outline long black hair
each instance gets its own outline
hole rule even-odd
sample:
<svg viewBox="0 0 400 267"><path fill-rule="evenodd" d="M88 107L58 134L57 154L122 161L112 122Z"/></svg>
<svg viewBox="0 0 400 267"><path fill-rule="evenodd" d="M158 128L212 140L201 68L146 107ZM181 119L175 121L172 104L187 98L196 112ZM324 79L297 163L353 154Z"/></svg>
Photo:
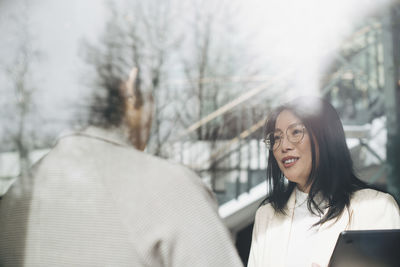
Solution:
<svg viewBox="0 0 400 267"><path fill-rule="evenodd" d="M357 190L370 187L368 184L360 180L356 175L353 168L353 163L347 146L343 127L337 112L333 106L328 102L320 98L314 97L300 97L280 106L273 111L269 117L265 125L265 135L274 131L277 117L284 110L290 111L301 120L310 136L310 140L312 156L312 165L310 174L307 183L310 187L307 204L309 210L315 214L323 214L323 208L328 208L327 212L316 225L324 223L332 219L340 216L345 207L349 205L351 196ZM270 203L277 212L284 213L287 202L295 187L296 183L286 180L271 150L269 152L267 171L267 182L271 191L262 204ZM317 193L321 195L327 204L327 207L322 207L317 203L316 198Z"/></svg>

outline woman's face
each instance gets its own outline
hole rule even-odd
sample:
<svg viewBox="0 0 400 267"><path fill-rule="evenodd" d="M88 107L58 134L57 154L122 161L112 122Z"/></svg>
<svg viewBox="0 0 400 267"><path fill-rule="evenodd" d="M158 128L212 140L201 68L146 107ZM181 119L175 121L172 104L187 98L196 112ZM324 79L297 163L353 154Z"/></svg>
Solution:
<svg viewBox="0 0 400 267"><path fill-rule="evenodd" d="M287 133L287 129L290 128L288 134L294 125L301 123L300 119L288 110L284 110L278 115L275 126L275 131L282 133L279 147L272 152L277 162L280 169L288 180L297 183L299 189L305 192L309 192L309 187L305 187L312 168L312 153L309 133L304 128L304 136L299 142L293 143L288 140Z"/></svg>

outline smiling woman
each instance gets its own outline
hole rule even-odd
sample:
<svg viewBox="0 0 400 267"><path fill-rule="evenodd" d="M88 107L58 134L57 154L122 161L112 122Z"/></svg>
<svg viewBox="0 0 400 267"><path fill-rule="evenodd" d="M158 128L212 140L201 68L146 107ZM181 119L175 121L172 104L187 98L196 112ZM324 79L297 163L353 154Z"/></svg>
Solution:
<svg viewBox="0 0 400 267"><path fill-rule="evenodd" d="M342 124L336 111L329 102L316 97L301 97L279 107L271 114L265 126L266 142L269 153L267 172L267 181L272 190L256 213L251 249L248 266L311 266L315 264L326 267L339 234L345 230L359 230L400 228L400 216L399 207L391 195L376 190L358 178L353 171L353 163L347 146Z"/></svg>
<svg viewBox="0 0 400 267"><path fill-rule="evenodd" d="M274 141L273 154L277 162L285 177L291 181L296 183L301 190L308 192L307 182L311 171L312 159L310 140L308 133L305 133L305 128L298 117L288 110L284 110L277 116L276 125L273 137ZM281 129L285 129L286 133L286 138L284 138L283 133Z"/></svg>

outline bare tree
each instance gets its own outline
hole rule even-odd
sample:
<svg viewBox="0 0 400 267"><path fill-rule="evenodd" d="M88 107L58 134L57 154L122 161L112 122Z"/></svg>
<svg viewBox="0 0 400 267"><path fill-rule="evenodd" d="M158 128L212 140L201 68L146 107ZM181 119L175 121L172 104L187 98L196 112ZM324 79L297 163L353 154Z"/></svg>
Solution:
<svg viewBox="0 0 400 267"><path fill-rule="evenodd" d="M230 100L242 88L232 83L228 84L225 80L242 70L237 67L238 55L235 45L232 19L236 11L232 2L224 1L202 1L154 0L142 1L137 0L122 2L109 2L110 18L99 44L86 46L89 57L89 63L96 68L96 87L106 87L108 82L125 77L131 68L136 66L139 70L138 82L142 90L153 95L155 106L155 113L153 119L153 125L148 148L150 152L156 155L165 156L163 148L166 143L181 130L213 111ZM221 134L224 117L221 117L197 130L196 139L215 139ZM187 85L180 88L169 82L175 78L185 80ZM218 82L207 81L216 77L220 78Z"/></svg>
<svg viewBox="0 0 400 267"><path fill-rule="evenodd" d="M235 67L238 60L235 48L232 44L234 39L232 32L233 23L232 19L235 11L235 7L232 2L224 1L193 1L195 5L193 18L190 22L190 32L192 33L189 37L188 43L189 47L188 51L194 55L191 57L184 57L183 61L185 76L189 83L188 95L193 96L193 100L196 110L187 110L182 116L182 121L186 124L199 120L218 108L224 104L235 95L235 87L232 83L227 86L228 82L226 79L236 74L241 68ZM220 135L222 127L221 126L223 118L218 121L214 121L196 129L196 139L201 140L214 140Z"/></svg>
<svg viewBox="0 0 400 267"><path fill-rule="evenodd" d="M34 48L33 39L30 29L28 6L26 1L21 9L22 16L16 17L14 19L17 29L15 33L16 39L16 47L14 51L14 58L7 64L2 67L9 86L7 92L3 92L3 96L8 96L9 101L3 106L5 115L4 119L8 120L3 130L4 134L4 138L10 144L9 148L18 152L20 171L21 174L26 174L30 166L30 151L34 148L36 140L35 121L38 115L35 105L34 95L37 90L34 84L33 74L34 64L40 59L40 51Z"/></svg>
<svg viewBox="0 0 400 267"><path fill-rule="evenodd" d="M155 107L152 130L149 142L150 151L154 154L161 155L163 143L170 135L173 128L164 126L172 122L171 113L168 109L168 100L170 96L166 83L169 72L168 66L171 57L179 47L181 36L174 26L179 10L176 5L178 1L169 0L165 1L155 0L147 1L126 1L122 6L112 2L108 3L111 16L99 45L85 45L88 52L88 62L96 67L96 85L100 87L107 87L110 82L125 77L131 68L135 67L139 69L138 78L138 86L146 93L151 93L154 99Z"/></svg>

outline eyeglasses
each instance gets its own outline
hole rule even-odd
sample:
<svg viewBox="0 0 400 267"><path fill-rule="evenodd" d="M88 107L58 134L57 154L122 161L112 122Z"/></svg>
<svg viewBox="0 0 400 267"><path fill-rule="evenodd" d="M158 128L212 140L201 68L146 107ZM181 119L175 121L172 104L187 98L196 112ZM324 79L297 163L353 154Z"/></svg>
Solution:
<svg viewBox="0 0 400 267"><path fill-rule="evenodd" d="M289 141L293 144L299 143L303 138L306 130L305 126L301 123L294 123L289 126L286 130L286 136ZM280 130L274 130L276 131L270 133L266 135L265 139L263 140L266 145L268 150L274 151L278 149L283 139L283 137L284 133Z"/></svg>

